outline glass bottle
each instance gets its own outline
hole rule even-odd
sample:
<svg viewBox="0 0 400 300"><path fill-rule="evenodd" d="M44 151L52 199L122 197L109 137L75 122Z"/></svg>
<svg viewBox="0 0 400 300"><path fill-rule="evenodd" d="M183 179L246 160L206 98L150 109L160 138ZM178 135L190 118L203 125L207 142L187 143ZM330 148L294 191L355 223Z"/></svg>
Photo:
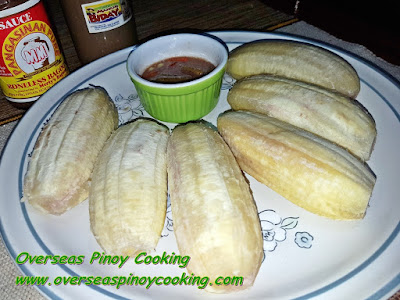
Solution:
<svg viewBox="0 0 400 300"><path fill-rule="evenodd" d="M116 51L133 45L137 43L137 35L132 10L127 0L103 0L99 1L81 0L61 0L63 11L79 58L82 64L86 64L96 59Z"/></svg>

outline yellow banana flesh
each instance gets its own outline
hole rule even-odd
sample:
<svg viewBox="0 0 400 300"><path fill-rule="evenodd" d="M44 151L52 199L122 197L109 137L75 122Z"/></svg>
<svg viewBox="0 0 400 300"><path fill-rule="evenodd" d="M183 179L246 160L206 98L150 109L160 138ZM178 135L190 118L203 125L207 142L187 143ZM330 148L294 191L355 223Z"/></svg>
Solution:
<svg viewBox="0 0 400 300"><path fill-rule="evenodd" d="M212 282L219 276L243 276L243 286L226 285L213 285L206 288L208 292L225 293L245 289L252 286L258 272L263 256L263 243L259 218L249 186L231 152L216 130L210 128L202 123L190 123L183 126L179 126L174 129L169 142L167 151L168 167L168 182L174 226L174 231L177 241L180 254L191 256L190 262L187 267L188 271L198 276L208 276Z"/></svg>
<svg viewBox="0 0 400 300"><path fill-rule="evenodd" d="M166 150L169 133L168 128L153 121L145 119L139 119L117 129L107 142L99 157L93 172L92 180L89 197L89 206L91 229L97 241L106 252L115 255L134 255L141 251L154 251L160 237L166 216L167 188Z"/></svg>
<svg viewBox="0 0 400 300"><path fill-rule="evenodd" d="M228 93L228 102L234 110L244 110L262 113L289 123L327 139L343 147L364 161L369 159L376 139L376 128L374 120L365 108L357 101L342 95L314 85L281 77L265 75L256 75L238 81Z"/></svg>
<svg viewBox="0 0 400 300"><path fill-rule="evenodd" d="M218 120L218 129L235 156L242 170L295 204L313 213L334 219L359 219L364 217L375 182L375 175L367 166L342 148L326 140L279 120L257 113L236 111L223 114Z"/></svg>
<svg viewBox="0 0 400 300"><path fill-rule="evenodd" d="M118 125L118 114L116 109L105 90L99 87L91 87L73 93L67 97L55 112L49 121L44 127L35 145L25 178L23 196L23 201L27 200L31 205L44 213L59 215L80 203L87 198L91 173L98 155L106 141Z"/></svg>
<svg viewBox="0 0 400 300"><path fill-rule="evenodd" d="M345 60L332 52L317 46L305 43L285 40L267 40L257 42L247 43L235 49L230 53L227 65L226 72L236 79L261 74L267 74L285 77L318 85L326 88L335 90L354 99L358 95L360 88L360 80L354 68Z"/></svg>

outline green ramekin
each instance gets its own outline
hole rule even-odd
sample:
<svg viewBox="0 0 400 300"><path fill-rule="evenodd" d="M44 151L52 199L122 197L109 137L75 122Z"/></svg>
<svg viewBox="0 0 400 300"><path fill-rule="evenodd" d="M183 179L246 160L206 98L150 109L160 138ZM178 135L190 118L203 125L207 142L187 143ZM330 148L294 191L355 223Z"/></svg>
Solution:
<svg viewBox="0 0 400 300"><path fill-rule="evenodd" d="M194 34L177 34L158 38L150 41L140 46L136 49L132 51L128 58L127 65L128 72L144 108L151 116L161 121L176 123L183 123L194 120L200 119L212 111L218 103L223 75L224 75L227 58L227 50L220 42L211 37ZM150 82L140 77L143 67L135 69L135 63L139 61L143 65L148 66L163 59L175 56L197 56L208 60L208 54L204 48L206 42L213 49L215 57L215 51L219 51L217 57L220 61L211 61L218 66L212 72L198 79L189 82L174 84L165 84ZM142 55L149 57L149 52L158 47L164 48L170 44L179 44L179 40L181 44L176 47L185 47L185 41L189 41L191 46L196 43L201 43L203 47L203 52L198 54L180 49L176 49L176 55L174 49L169 53L163 53L156 58L151 57L147 63L143 63L142 58L139 52L134 53L143 46ZM219 49L215 50L217 46Z"/></svg>

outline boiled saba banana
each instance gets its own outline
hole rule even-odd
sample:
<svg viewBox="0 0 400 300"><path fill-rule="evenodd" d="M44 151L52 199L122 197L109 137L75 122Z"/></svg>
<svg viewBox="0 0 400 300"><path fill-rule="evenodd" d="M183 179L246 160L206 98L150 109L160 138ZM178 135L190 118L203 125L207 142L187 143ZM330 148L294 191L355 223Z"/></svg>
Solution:
<svg viewBox="0 0 400 300"><path fill-rule="evenodd" d="M375 182L375 176L368 166L339 146L299 128L265 115L251 112L235 111L225 113L218 118L218 129L235 156L242 170L295 204L313 213L334 219L359 219L364 217Z"/></svg>
<svg viewBox="0 0 400 300"><path fill-rule="evenodd" d="M360 80L354 68L345 60L332 52L320 47L310 44L301 42L285 40L264 40L244 44L235 49L230 53L226 70L228 74L237 79L253 75L264 74L276 75L310 83L334 90L350 97L354 98L358 95L360 88Z"/></svg>
<svg viewBox="0 0 400 300"><path fill-rule="evenodd" d="M289 123L327 139L343 147L364 161L369 159L375 142L377 132L374 120L365 108L356 100L314 85L281 77L265 75L257 75L238 80L230 91L227 98L229 103L234 110L245 110L262 113Z"/></svg>
<svg viewBox="0 0 400 300"><path fill-rule="evenodd" d="M88 195L90 178L96 159L106 141L118 125L118 113L113 103L104 89L99 87L91 87L74 92L66 98L51 117L49 121L44 127L36 143L30 160L25 178L23 193L23 201L27 200L30 204L44 213L60 215L86 199Z"/></svg>
<svg viewBox="0 0 400 300"><path fill-rule="evenodd" d="M167 185L166 150L169 133L168 128L151 120L139 119L133 122L122 126L116 130L107 142L96 163L93 173L89 197L89 208L91 229L98 243L108 253L116 255L134 255L141 251L153 251L158 243L165 220L167 200Z"/></svg>
<svg viewBox="0 0 400 300"><path fill-rule="evenodd" d="M233 155L217 131L202 123L191 123L174 128L168 146L167 154L168 160L168 181L175 234L180 254L190 256L190 261L187 267L188 271L198 276L208 276L212 283L218 276L243 276L243 285L210 285L205 289L210 292L225 293L245 289L252 286L260 267L263 256L263 242L260 224L255 204L248 184Z"/></svg>

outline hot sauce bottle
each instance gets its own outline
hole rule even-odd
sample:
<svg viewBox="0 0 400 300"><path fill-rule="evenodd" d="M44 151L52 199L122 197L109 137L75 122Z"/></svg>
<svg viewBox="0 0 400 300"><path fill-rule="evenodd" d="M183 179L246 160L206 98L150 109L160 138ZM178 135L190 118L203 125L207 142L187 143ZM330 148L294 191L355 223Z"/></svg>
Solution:
<svg viewBox="0 0 400 300"><path fill-rule="evenodd" d="M39 0L18 1L6 0L0 0L0 45L1 49L0 62L0 85L3 92L7 99L15 106L21 108L28 108L37 99L51 87L63 78L68 75L69 72L58 44L52 29L43 3Z"/></svg>
<svg viewBox="0 0 400 300"><path fill-rule="evenodd" d="M118 50L134 45L137 41L137 35L132 10L127 0L102 0L98 1L82 0L61 0L63 11L76 49L81 63L85 64Z"/></svg>

